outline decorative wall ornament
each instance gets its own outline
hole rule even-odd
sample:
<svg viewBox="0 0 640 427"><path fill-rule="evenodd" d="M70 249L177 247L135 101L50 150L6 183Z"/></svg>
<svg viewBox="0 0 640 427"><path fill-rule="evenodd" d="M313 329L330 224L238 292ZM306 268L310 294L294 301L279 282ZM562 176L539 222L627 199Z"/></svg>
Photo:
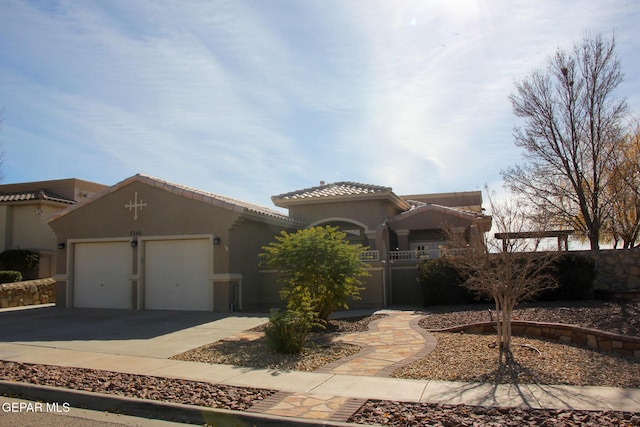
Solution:
<svg viewBox="0 0 640 427"><path fill-rule="evenodd" d="M139 202L138 199L138 194L136 191L134 194L134 200L132 203L131 199L128 204L125 204L125 208L129 208L129 212L134 211L134 220L138 220L138 207L142 212L143 207L147 207L147 203L143 202L142 198L141 197Z"/></svg>

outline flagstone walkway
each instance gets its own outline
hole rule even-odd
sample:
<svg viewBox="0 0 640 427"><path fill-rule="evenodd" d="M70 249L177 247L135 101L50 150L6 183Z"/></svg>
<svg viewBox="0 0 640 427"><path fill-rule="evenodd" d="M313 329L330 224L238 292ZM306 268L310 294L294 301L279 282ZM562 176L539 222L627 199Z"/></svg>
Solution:
<svg viewBox="0 0 640 427"><path fill-rule="evenodd" d="M436 346L436 339L425 330L419 326L418 322L422 316L413 312L391 311L383 311L387 316L370 323L369 331L342 335L337 340L363 347L360 352L352 356L330 363L315 371L316 372L358 376L366 376L389 377L391 373L401 366L428 355ZM364 403L363 399L319 395L310 393L290 393L281 391L255 406L250 410L272 415L340 421L345 421Z"/></svg>
<svg viewBox="0 0 640 427"><path fill-rule="evenodd" d="M357 354L324 366L315 372L321 372L352 375L375 376L387 377L399 367L426 356L436 347L436 339L425 330L420 327L418 323L422 316L413 312L391 311L382 311L388 315L369 324L369 331L342 335L336 340L360 346L362 350Z"/></svg>

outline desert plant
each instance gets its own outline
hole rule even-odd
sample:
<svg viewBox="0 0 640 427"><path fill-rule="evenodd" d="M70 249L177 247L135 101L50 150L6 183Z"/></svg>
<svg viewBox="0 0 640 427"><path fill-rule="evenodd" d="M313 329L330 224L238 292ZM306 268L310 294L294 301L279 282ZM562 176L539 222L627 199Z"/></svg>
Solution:
<svg viewBox="0 0 640 427"><path fill-rule="evenodd" d="M300 310L296 311L292 310L279 310L272 314L268 325L265 330L265 334L269 347L281 353L294 354L299 353L302 349L313 327L323 325L319 322L315 313L309 310Z"/></svg>
<svg viewBox="0 0 640 427"><path fill-rule="evenodd" d="M522 253L529 246L520 239L510 239L500 242L495 238L488 238L478 233L471 233L469 238L465 238L452 231L449 233L451 244L457 251L458 255L450 259L464 278L464 286L479 296L493 299L495 307L497 336L500 350L499 361L503 364L503 355L508 362L512 355L510 350L512 314L515 307L520 302L533 299L545 291L557 287L557 280L554 274L554 264L558 256L555 252L542 252ZM520 210L518 204L509 200L500 204L496 203L494 195L488 191L492 217L496 231L506 235L512 232L522 232L529 223L528 213Z"/></svg>
<svg viewBox="0 0 640 427"><path fill-rule="evenodd" d="M345 239L346 233L339 231L337 227L325 226L327 227L315 227L291 233L283 231L280 236L276 236L276 241L264 247L261 256L263 264L279 272L278 280L283 283L281 297L288 301L287 306L290 310L301 311L307 304L320 320L326 320L333 311L340 308L348 308L347 303L349 298L358 299L361 282L360 278L368 275L360 256L366 249L360 245L352 245Z"/></svg>

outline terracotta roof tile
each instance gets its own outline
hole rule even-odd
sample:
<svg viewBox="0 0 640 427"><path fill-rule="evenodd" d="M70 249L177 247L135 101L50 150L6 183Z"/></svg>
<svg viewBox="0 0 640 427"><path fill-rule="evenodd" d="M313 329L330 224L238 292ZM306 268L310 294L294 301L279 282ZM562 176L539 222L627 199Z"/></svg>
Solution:
<svg viewBox="0 0 640 427"><path fill-rule="evenodd" d="M279 212L260 205L254 204L225 196L169 182L149 176L139 174L132 178L137 178L141 181L148 183L152 183L157 186L178 195L186 197L190 192L194 199L198 200L238 212L245 210L255 213L291 222L299 222Z"/></svg>
<svg viewBox="0 0 640 427"><path fill-rule="evenodd" d="M272 199L293 200L300 199L323 198L362 195L371 195L377 193L390 193L392 189L388 187L346 181L344 182L329 183L318 186L273 196Z"/></svg>
<svg viewBox="0 0 640 427"><path fill-rule="evenodd" d="M42 200L62 203L71 204L75 204L75 201L66 199L53 194L45 190L40 190L36 191L31 191L16 193L0 194L0 203L7 202L24 202L36 200Z"/></svg>
<svg viewBox="0 0 640 427"><path fill-rule="evenodd" d="M110 187L95 195L89 200L82 205L93 202L105 195L113 192L134 182L140 182L175 194L181 196L217 206L240 213L249 212L269 217L294 224L301 225L301 222L277 211L258 205L246 202L228 197L165 181L158 178L140 174L137 174L118 183ZM76 205L52 216L50 222L72 211L81 206L81 205Z"/></svg>

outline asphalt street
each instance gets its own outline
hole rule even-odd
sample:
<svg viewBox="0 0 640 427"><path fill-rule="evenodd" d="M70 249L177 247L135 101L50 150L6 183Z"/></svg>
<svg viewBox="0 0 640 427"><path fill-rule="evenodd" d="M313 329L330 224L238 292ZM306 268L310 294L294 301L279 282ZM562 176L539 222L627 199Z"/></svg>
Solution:
<svg viewBox="0 0 640 427"><path fill-rule="evenodd" d="M170 427L185 426L190 424L184 424L103 412L63 406L64 402L58 402L57 408L50 401L48 408L45 402L37 402L0 396L0 427L32 426L71 427L120 427L124 426L133 427Z"/></svg>

